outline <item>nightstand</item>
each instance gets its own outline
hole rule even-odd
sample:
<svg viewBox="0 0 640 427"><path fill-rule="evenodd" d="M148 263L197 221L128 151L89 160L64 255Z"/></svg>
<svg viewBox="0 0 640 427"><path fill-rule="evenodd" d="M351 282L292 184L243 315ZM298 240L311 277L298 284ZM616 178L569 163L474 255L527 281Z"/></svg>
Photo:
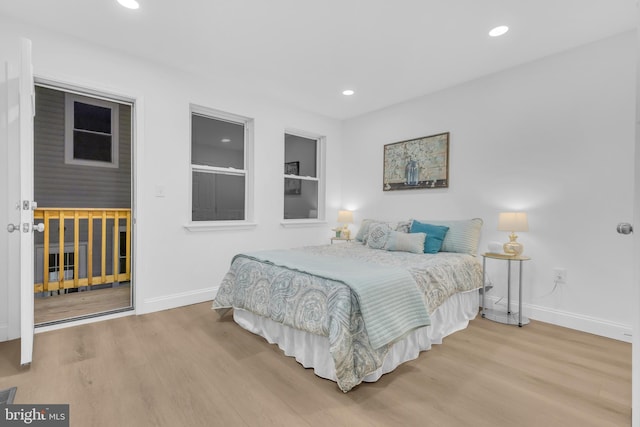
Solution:
<svg viewBox="0 0 640 427"><path fill-rule="evenodd" d="M506 254L490 253L482 253L483 261L483 281L482 304L482 317L496 322L513 325L517 325L520 327L529 323L529 319L522 316L522 285L523 263L532 259L526 256L514 256ZM488 309L485 308L485 301L486 263L486 259L498 260L503 262L507 261L507 311L503 312L498 310ZM516 261L519 265L519 272L518 285L519 289L518 298L518 312L515 313L511 311L511 263Z"/></svg>
<svg viewBox="0 0 640 427"><path fill-rule="evenodd" d="M331 237L330 240L332 245L334 241L344 241L349 242L353 240L352 238L336 237Z"/></svg>

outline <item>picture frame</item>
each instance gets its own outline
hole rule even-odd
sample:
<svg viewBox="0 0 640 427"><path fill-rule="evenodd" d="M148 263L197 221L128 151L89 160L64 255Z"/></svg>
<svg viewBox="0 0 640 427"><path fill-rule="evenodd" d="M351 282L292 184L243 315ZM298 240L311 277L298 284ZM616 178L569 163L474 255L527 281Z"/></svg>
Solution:
<svg viewBox="0 0 640 427"><path fill-rule="evenodd" d="M285 178L285 195L301 195L301 187L302 181L299 179ZM300 165L300 161L295 161L291 162L285 162L284 167L284 171L285 175L299 175Z"/></svg>
<svg viewBox="0 0 640 427"><path fill-rule="evenodd" d="M448 188L449 182L449 132L438 134L397 142L384 145L383 184L383 191L444 188Z"/></svg>

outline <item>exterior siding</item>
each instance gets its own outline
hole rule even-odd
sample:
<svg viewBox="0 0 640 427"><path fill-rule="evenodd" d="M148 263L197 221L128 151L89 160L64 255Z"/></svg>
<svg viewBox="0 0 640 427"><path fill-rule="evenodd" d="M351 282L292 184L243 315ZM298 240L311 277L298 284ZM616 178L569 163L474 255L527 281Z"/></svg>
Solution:
<svg viewBox="0 0 640 427"><path fill-rule="evenodd" d="M119 125L119 168L112 168L65 164L64 154L65 142L65 96L63 91L36 86L36 115L34 121L34 195L39 207L127 208L131 206L131 109L129 105L120 104Z"/></svg>

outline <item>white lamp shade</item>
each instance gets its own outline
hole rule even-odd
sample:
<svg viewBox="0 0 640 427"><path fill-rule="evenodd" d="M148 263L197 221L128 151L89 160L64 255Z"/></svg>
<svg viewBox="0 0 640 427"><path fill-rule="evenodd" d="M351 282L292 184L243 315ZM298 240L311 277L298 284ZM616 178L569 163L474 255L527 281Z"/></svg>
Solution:
<svg viewBox="0 0 640 427"><path fill-rule="evenodd" d="M338 213L338 217L337 222L340 223L346 224L351 223L353 223L353 211L341 210Z"/></svg>
<svg viewBox="0 0 640 427"><path fill-rule="evenodd" d="M529 230L528 225L527 214L524 212L504 212L499 214L498 227L498 231L521 232Z"/></svg>

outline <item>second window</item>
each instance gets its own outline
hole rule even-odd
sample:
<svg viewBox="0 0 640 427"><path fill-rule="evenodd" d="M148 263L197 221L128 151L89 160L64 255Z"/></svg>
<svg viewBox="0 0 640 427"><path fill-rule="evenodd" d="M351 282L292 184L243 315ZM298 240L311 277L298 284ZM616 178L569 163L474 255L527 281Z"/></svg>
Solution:
<svg viewBox="0 0 640 427"><path fill-rule="evenodd" d="M315 138L297 135L292 133L285 133L284 191L284 219L318 219L319 203L319 180L320 138Z"/></svg>

